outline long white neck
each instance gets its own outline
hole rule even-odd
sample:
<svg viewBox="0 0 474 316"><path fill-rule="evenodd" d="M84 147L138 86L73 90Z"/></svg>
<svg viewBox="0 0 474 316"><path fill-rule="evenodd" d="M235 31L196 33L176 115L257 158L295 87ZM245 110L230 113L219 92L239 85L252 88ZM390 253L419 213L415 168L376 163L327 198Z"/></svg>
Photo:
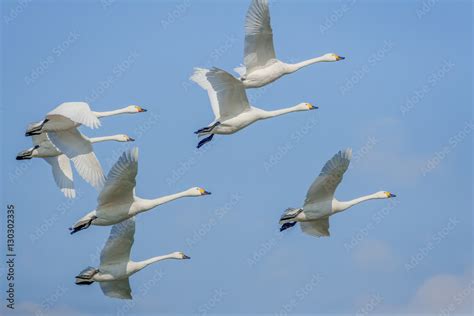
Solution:
<svg viewBox="0 0 474 316"><path fill-rule="evenodd" d="M134 272L141 270L149 265L150 265L159 261L165 260L168 259L176 259L173 254L170 254L166 255L153 257L149 259L137 262L135 262L135 267Z"/></svg>
<svg viewBox="0 0 474 316"><path fill-rule="evenodd" d="M185 191L181 192L169 195L154 199L139 199L140 203L140 210L137 212L139 213L153 209L153 208L171 201L184 197L190 196L189 192L188 191Z"/></svg>
<svg viewBox="0 0 474 316"><path fill-rule="evenodd" d="M344 211L353 206L363 202L366 201L374 199L380 199L380 198L376 193L364 196L348 201L338 201L336 200L333 206L333 212L335 213Z"/></svg>
<svg viewBox="0 0 474 316"><path fill-rule="evenodd" d="M304 67L314 64L314 63L323 62L327 61L324 56L319 56L321 57L318 57L306 60L298 63L292 64L287 64L288 69L289 73L294 72Z"/></svg>
<svg viewBox="0 0 474 316"><path fill-rule="evenodd" d="M95 137L89 138L89 140L91 143L95 143L107 141L118 141L118 135L113 135L111 136Z"/></svg>
<svg viewBox="0 0 474 316"><path fill-rule="evenodd" d="M282 115L293 112L302 111L306 109L301 108L300 104L295 106L272 111L266 111L262 110L262 119L265 119L274 117Z"/></svg>
<svg viewBox="0 0 474 316"><path fill-rule="evenodd" d="M129 113L129 111L127 107L126 107L119 109L110 111L98 112L94 111L93 113L99 118L104 117L117 115L122 114Z"/></svg>

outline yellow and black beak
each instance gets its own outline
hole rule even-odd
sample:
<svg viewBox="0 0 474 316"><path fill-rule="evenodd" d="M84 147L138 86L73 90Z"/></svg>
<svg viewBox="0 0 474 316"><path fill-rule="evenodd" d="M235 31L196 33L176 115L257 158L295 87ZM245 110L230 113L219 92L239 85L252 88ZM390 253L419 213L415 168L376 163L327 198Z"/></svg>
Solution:
<svg viewBox="0 0 474 316"><path fill-rule="evenodd" d="M342 60L344 60L346 58L341 56L336 55L336 59L337 61Z"/></svg>
<svg viewBox="0 0 474 316"><path fill-rule="evenodd" d="M183 254L183 259L190 259L192 258L188 256L184 254Z"/></svg>

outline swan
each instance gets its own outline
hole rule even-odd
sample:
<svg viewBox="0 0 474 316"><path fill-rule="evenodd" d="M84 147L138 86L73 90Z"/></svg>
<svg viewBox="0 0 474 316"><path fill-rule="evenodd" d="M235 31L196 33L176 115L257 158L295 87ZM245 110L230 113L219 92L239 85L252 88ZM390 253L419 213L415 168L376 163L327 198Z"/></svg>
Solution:
<svg viewBox="0 0 474 316"><path fill-rule="evenodd" d="M38 123L29 126L24 136L30 136L44 132L47 132L64 130L84 125L93 129L98 128L101 124L99 118L128 113L130 114L142 112L146 112L147 110L135 105L131 105L117 110L102 112L98 112L92 111L87 103L83 102L66 102L61 104L46 115L45 119Z"/></svg>
<svg viewBox="0 0 474 316"><path fill-rule="evenodd" d="M194 187L182 192L154 199L143 199L135 196L136 177L138 169L138 147L124 152L109 172L104 186L98 197L98 204L95 210L91 211L74 224L70 229L72 234L87 228L91 225L106 226L118 223L163 204L182 197L194 197L212 194L211 193L199 187Z"/></svg>
<svg viewBox="0 0 474 316"><path fill-rule="evenodd" d="M134 241L135 225L134 217L113 226L108 239L100 255L100 263L99 268L89 267L80 272L75 278L75 284L80 285L88 285L98 281L104 294L109 297L124 299L132 299L129 277L135 273L156 262L168 259L190 259L190 257L181 252L174 252L166 255L154 257L146 260L135 262L130 260L130 252Z"/></svg>
<svg viewBox="0 0 474 316"><path fill-rule="evenodd" d="M346 59L334 53L330 53L294 64L286 63L276 59L273 42L273 35L270 23L270 16L268 2L267 0L253 0L246 14L245 29L244 66L233 69L239 74L245 88L257 88L268 84L276 80L285 75L295 72L304 67L321 62L333 62Z"/></svg>
<svg viewBox="0 0 474 316"><path fill-rule="evenodd" d="M18 153L16 160L23 160L35 158L42 158L51 165L54 179L57 185L67 198L75 198L76 194L73 182L73 176L69 158L64 154L55 146L54 146L49 137L48 133L43 133L32 136L33 147ZM134 141L134 139L125 134L119 134L117 135L101 137L88 138L84 136L84 139L92 144L105 141L112 141L125 142Z"/></svg>
<svg viewBox="0 0 474 316"><path fill-rule="evenodd" d="M380 191L370 195L364 196L348 201L339 201L334 198L334 193L350 163L352 153L351 149L340 151L329 160L324 166L321 172L308 190L303 208L288 208L280 218L281 225L280 232L293 226L299 221L302 231L310 235L320 237L325 236L329 236L329 217L335 214L346 210L355 205L368 200L377 199L386 199L396 197L396 195L386 191Z"/></svg>
<svg viewBox="0 0 474 316"><path fill-rule="evenodd" d="M189 78L207 91L215 117L215 119L210 125L195 132L199 136L210 135L200 141L197 148L212 140L214 134L232 134L259 120L266 119L293 112L302 111L313 110L318 108L308 103L301 103L295 106L278 110L271 111L267 111L254 107L249 104L243 83L225 71L214 67L211 70L199 68L195 68L195 73Z"/></svg>

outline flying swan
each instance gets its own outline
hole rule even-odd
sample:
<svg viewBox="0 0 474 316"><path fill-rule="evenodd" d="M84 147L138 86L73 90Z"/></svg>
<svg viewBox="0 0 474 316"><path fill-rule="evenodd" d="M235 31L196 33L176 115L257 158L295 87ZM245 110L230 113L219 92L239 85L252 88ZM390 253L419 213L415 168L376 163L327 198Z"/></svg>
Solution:
<svg viewBox="0 0 474 316"><path fill-rule="evenodd" d="M83 125L93 129L100 127L101 124L99 118L122 114L128 113L131 114L147 111L139 106L131 105L117 110L102 112L98 112L92 111L87 103L83 102L64 102L46 115L45 119L38 123L29 126L24 136L30 136L44 132L58 131L65 130Z"/></svg>
<svg viewBox="0 0 474 316"><path fill-rule="evenodd" d="M67 198L75 198L76 194L73 182L73 175L70 163L70 159L64 154L51 142L47 133L40 133L42 134L33 135L32 140L34 147L23 151L18 154L16 158L18 160L23 160L35 158L42 158L51 165L54 179L57 185ZM119 135L89 138L83 136L83 147L89 147L87 143L91 144L106 141L112 141L125 142L134 141L134 139L124 134L117 134Z"/></svg>
<svg viewBox="0 0 474 316"><path fill-rule="evenodd" d="M243 83L245 88L257 88L268 84L278 79L283 76L297 71L302 68L318 62L332 62L346 59L333 53L329 53L319 57L293 64L289 64L276 59L273 42L273 35L270 23L270 14L267 0L253 0L248 10L245 23L245 31L244 66L234 69L241 76L240 79Z"/></svg>
<svg viewBox="0 0 474 316"><path fill-rule="evenodd" d="M109 172L104 186L98 197L98 204L95 210L92 211L83 217L70 228L72 234L87 228L91 225L106 226L118 223L163 204L182 197L192 197L212 194L210 192L198 187L194 187L182 192L154 199L143 199L135 196L136 177L138 169L138 148L124 152Z"/></svg>
<svg viewBox="0 0 474 316"><path fill-rule="evenodd" d="M124 299L132 299L129 277L135 273L156 262L168 259L189 259L191 258L181 252L176 252L161 256L154 257L143 261L134 262L130 260L130 252L134 241L135 225L135 220L133 217L129 219L113 226L111 230L110 235L100 255L100 264L99 268L88 267L79 273L75 278L76 285L89 285L95 282L99 283L104 294L109 297Z"/></svg>
<svg viewBox="0 0 474 316"><path fill-rule="evenodd" d="M301 103L295 106L278 110L271 111L267 111L254 107L249 104L243 83L225 71L217 68L208 69L196 68L190 79L207 91L215 117L215 119L210 125L195 132L199 136L210 135L200 141L197 148L212 140L214 134L232 134L259 120L266 119L293 112L302 111L313 110L318 108L308 103Z"/></svg>
<svg viewBox="0 0 474 316"><path fill-rule="evenodd" d="M280 218L281 227L280 232L293 226L299 221L302 231L310 235L320 237L325 236L329 236L329 217L362 202L373 199L386 199L396 197L396 195L385 191L381 191L349 201L339 201L334 198L335 191L349 165L352 154L352 149L348 149L340 151L335 155L326 163L321 172L309 189L307 193L303 208L288 208Z"/></svg>

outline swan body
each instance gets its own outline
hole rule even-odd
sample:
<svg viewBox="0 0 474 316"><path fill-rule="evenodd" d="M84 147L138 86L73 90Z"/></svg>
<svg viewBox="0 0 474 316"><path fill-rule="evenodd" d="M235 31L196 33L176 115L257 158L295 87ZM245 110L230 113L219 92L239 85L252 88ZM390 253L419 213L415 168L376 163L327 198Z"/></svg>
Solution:
<svg viewBox="0 0 474 316"><path fill-rule="evenodd" d="M270 16L268 0L253 0L247 12L245 24L245 33L244 66L234 69L241 75L240 80L243 82L244 88L258 88L273 82L283 76L297 71L302 68L320 62L332 62L346 59L333 53L326 54L322 56L293 64L288 64L281 61L276 58L273 42L273 34L270 21Z"/></svg>
<svg viewBox="0 0 474 316"><path fill-rule="evenodd" d="M71 167L70 159L53 144L49 137L49 133L43 133L32 136L33 147L19 153L16 158L18 160L22 160L36 158L43 158L47 163L51 165L53 176L57 185L67 198L75 198L76 194L73 181L73 175ZM135 139L123 134L101 137L89 138L81 134L85 141L91 144L106 141L112 141L125 142L132 141Z"/></svg>
<svg viewBox="0 0 474 316"><path fill-rule="evenodd" d="M45 119L38 123L30 125L27 129L25 136L30 136L44 132L61 131L77 127L80 125L84 125L92 129L97 128L101 125L99 118L122 114L131 114L147 111L139 106L131 105L117 110L102 112L98 112L92 111L87 103L83 102L65 102L60 105L51 111L46 115Z"/></svg>
<svg viewBox="0 0 474 316"><path fill-rule="evenodd" d="M335 214L346 210L353 206L368 200L377 199L384 199L396 197L396 195L386 191L381 191L365 196L348 201L340 201L334 198L335 191L349 165L352 154L351 149L340 151L327 162L319 175L308 190L303 208L288 208L280 218L281 227L280 232L293 226L297 223L300 223L302 231L310 235L320 237L330 235L329 230L329 217Z"/></svg>
<svg viewBox="0 0 474 316"><path fill-rule="evenodd" d="M206 127L194 132L200 136L210 135L198 144L198 148L211 140L214 134L232 134L259 120L266 119L293 112L313 110L317 108L308 103L301 103L295 106L283 109L272 111L266 111L250 105L242 82L223 70L216 68L209 69L196 68L194 73L190 79L207 91L215 117L214 121Z"/></svg>
<svg viewBox="0 0 474 316"><path fill-rule="evenodd" d="M130 260L130 252L134 241L135 225L135 220L133 217L129 219L113 226L108 239L100 255L100 264L99 268L89 267L80 272L76 277L75 283L78 285L89 285L95 282L99 282L102 290L105 295L110 297L124 299L132 299L129 277L139 271L150 265L163 260L172 259L191 259L181 252L176 252L161 256L154 257L146 260L135 262Z"/></svg>
<svg viewBox="0 0 474 316"><path fill-rule="evenodd" d="M194 187L182 192L154 199L146 199L140 198L135 195L136 177L138 169L138 148L124 152L112 168L107 176L105 184L98 198L98 204L95 210L91 211L74 224L71 230L71 234L87 228L91 225L106 226L116 224L139 214L176 199L187 197L194 197L212 194L211 193L199 187Z"/></svg>

